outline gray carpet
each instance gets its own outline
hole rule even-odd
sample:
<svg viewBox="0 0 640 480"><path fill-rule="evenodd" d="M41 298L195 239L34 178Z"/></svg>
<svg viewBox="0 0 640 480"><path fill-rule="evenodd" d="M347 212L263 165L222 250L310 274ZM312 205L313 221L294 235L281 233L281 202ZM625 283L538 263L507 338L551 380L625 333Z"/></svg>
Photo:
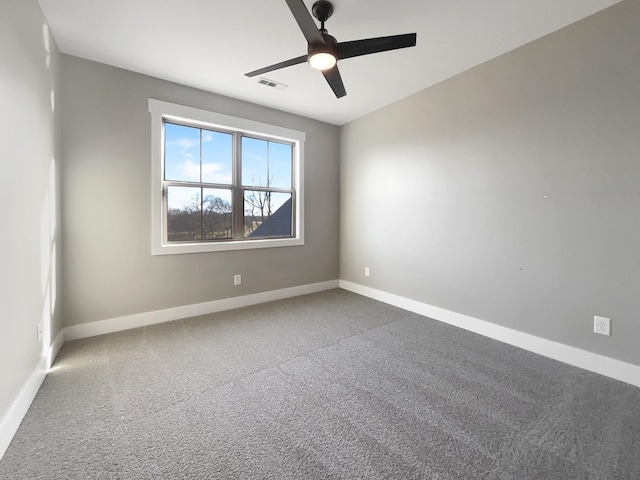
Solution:
<svg viewBox="0 0 640 480"><path fill-rule="evenodd" d="M304 478L427 479L640 479L640 389L532 354L342 290L333 291L66 343L0 465L0 479L189 479L299 479Z"/></svg>

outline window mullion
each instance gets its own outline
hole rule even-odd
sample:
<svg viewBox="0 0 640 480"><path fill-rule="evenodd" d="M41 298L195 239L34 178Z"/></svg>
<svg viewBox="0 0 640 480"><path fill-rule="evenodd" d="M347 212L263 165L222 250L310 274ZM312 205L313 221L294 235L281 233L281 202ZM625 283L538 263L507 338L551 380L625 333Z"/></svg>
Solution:
<svg viewBox="0 0 640 480"><path fill-rule="evenodd" d="M162 214L163 236L163 240L164 242L168 241L168 228L167 224L168 218L168 187L167 183L163 178L162 185L162 189L161 193L162 197Z"/></svg>
<svg viewBox="0 0 640 480"><path fill-rule="evenodd" d="M243 226L244 220L243 216L244 210L244 206L242 184L242 154L241 141L242 135L238 132L234 132L233 159L233 195L232 218L233 230L232 237L237 240L243 238L244 229Z"/></svg>
<svg viewBox="0 0 640 480"><path fill-rule="evenodd" d="M202 129L199 129L199 178L201 187L200 190L200 222L201 232L200 241L205 240L204 229L204 189L202 186L203 178L202 169L203 165L202 152L203 151L202 142L203 135L202 134Z"/></svg>
<svg viewBox="0 0 640 480"><path fill-rule="evenodd" d="M204 211L203 213L204 205L204 190L201 186L200 191L200 220L201 234L200 239L201 241L205 239L204 230Z"/></svg>

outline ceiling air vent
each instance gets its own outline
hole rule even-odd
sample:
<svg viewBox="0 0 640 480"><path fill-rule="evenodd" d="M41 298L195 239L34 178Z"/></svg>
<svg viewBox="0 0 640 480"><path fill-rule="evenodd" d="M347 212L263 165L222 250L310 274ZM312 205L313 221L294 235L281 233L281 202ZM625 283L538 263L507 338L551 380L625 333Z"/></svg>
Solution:
<svg viewBox="0 0 640 480"><path fill-rule="evenodd" d="M280 90L284 90L288 86L281 83L261 77L258 81L259 84L263 85Z"/></svg>

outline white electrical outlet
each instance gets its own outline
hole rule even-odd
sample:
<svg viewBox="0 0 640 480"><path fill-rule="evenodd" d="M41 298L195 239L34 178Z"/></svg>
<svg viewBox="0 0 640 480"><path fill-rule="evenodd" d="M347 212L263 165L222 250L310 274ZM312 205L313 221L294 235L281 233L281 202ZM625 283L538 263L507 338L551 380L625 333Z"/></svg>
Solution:
<svg viewBox="0 0 640 480"><path fill-rule="evenodd" d="M234 275L234 286L241 285L242 281L241 274L238 274Z"/></svg>
<svg viewBox="0 0 640 480"><path fill-rule="evenodd" d="M598 316L594 316L594 333L595 333L607 336L611 336L611 321L609 318Z"/></svg>
<svg viewBox="0 0 640 480"><path fill-rule="evenodd" d="M41 343L43 334L43 327L42 322L39 322L37 325L37 343Z"/></svg>
<svg viewBox="0 0 640 480"><path fill-rule="evenodd" d="M370 271L369 267L365 267L364 270L364 275L367 277L371 276L370 275Z"/></svg>

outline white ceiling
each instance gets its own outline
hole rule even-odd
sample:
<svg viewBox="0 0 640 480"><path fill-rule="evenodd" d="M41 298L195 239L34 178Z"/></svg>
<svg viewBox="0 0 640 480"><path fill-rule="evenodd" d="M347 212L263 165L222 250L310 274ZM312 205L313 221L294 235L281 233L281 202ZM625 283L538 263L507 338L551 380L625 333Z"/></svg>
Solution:
<svg viewBox="0 0 640 480"><path fill-rule="evenodd" d="M305 63L266 74L266 78L288 85L283 91L257 84L259 77L247 78L244 73L306 53L306 42L284 0L38 0L61 52L236 98L340 125L432 85L619 2L613 0L334 0L335 12L325 27L339 41L417 32L417 47L343 60L339 65L348 96L337 100L321 74ZM309 10L314 0L304 0Z"/></svg>

